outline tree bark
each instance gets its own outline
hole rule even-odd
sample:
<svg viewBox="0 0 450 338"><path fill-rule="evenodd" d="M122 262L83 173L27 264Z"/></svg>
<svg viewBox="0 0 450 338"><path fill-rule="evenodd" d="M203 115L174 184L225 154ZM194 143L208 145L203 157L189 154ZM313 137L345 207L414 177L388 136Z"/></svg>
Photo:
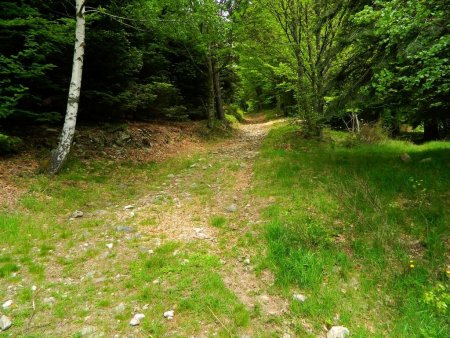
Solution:
<svg viewBox="0 0 450 338"><path fill-rule="evenodd" d="M214 90L215 104L217 117L220 121L225 119L225 114L223 106L221 91L220 82L220 75L218 70L217 69L215 60L212 60L212 67L214 83Z"/></svg>
<svg viewBox="0 0 450 338"><path fill-rule="evenodd" d="M68 155L70 152L72 142L75 131L80 95L82 76L84 52L85 50L85 4L86 0L76 0L76 19L75 42L73 62L71 80L69 90L65 119L62 131L57 148L52 151L52 156L49 169L49 173L54 174L58 173L66 160Z"/></svg>
<svg viewBox="0 0 450 338"><path fill-rule="evenodd" d="M430 118L424 122L424 133L423 140L426 141L438 140L439 138L439 127L438 120L435 118Z"/></svg>
<svg viewBox="0 0 450 338"><path fill-rule="evenodd" d="M214 90L214 75L212 62L211 51L209 46L208 51L208 53L206 59L207 59L208 75L208 101L207 105L208 123L208 128L212 128L214 124L214 103L215 99Z"/></svg>

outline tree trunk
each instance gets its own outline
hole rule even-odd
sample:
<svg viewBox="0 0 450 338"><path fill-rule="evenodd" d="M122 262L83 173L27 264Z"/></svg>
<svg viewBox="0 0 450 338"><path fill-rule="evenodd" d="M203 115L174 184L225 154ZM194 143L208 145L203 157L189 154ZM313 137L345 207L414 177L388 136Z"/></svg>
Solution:
<svg viewBox="0 0 450 338"><path fill-rule="evenodd" d="M214 94L214 75L210 48L209 48L207 56L208 76L208 101L207 105L208 123L208 128L212 128L214 123L214 99L215 101Z"/></svg>
<svg viewBox="0 0 450 338"><path fill-rule="evenodd" d="M423 140L426 141L438 140L439 138L439 129L438 120L435 118L430 118L424 122L424 133Z"/></svg>
<svg viewBox="0 0 450 338"><path fill-rule="evenodd" d="M217 117L220 121L225 119L225 114L222 100L220 82L220 75L218 70L217 69L215 60L213 60L212 63L212 68L214 81L215 105L216 109Z"/></svg>
<svg viewBox="0 0 450 338"><path fill-rule="evenodd" d="M82 75L83 65L83 59L85 47L85 4L86 0L76 0L76 19L75 42L73 62L72 73L70 85L65 119L62 131L57 148L52 151L52 158L50 164L49 171L51 174L55 174L60 171L69 153L75 131L80 95Z"/></svg>

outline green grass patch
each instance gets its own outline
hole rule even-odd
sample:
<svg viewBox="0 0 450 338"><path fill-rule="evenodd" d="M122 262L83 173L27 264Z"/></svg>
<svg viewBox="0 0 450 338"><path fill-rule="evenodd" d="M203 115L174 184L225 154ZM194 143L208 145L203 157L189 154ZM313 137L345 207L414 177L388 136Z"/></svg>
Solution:
<svg viewBox="0 0 450 338"><path fill-rule="evenodd" d="M425 302L425 294L439 283L449 283L446 272L448 241L450 174L450 142L433 142L418 146L402 141L385 141L375 145L357 144L347 147L344 133L328 132L328 142L303 140L297 127L284 125L271 131L263 147L255 168L258 185L256 192L262 196L275 196L277 201L264 211L267 223L268 265L276 272L277 284L285 289L300 289L311 297L301 306L293 304L293 309L300 317L307 316L318 328L323 324L335 322L334 315L339 314L339 323L347 326L359 336L374 335L413 336L417 335L439 337L445 335L449 324L448 319ZM400 160L400 155L406 152L412 157L407 164ZM421 163L426 157L431 159Z"/></svg>
<svg viewBox="0 0 450 338"><path fill-rule="evenodd" d="M226 222L227 224L227 219L223 216L212 216L210 220L210 225L214 227L218 227L219 228L225 226Z"/></svg>

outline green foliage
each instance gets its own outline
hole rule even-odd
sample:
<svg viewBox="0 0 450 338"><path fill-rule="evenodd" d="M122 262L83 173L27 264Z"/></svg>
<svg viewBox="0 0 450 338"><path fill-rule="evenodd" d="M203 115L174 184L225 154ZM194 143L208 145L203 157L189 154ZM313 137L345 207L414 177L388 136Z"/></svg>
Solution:
<svg viewBox="0 0 450 338"><path fill-rule="evenodd" d="M445 316L449 313L450 301L450 292L449 288L447 284L438 283L438 284L424 294L424 302L430 306L431 306L434 311L439 315Z"/></svg>
<svg viewBox="0 0 450 338"><path fill-rule="evenodd" d="M361 31L351 42L357 52L352 67L353 74L349 72L346 76L353 99L347 104L359 106L370 120L375 112L386 121L390 121L390 128L396 131L399 125L406 122L415 125L424 122L442 123L447 120L450 70L448 60L450 36L446 27L449 17L446 2L441 0L425 1L394 1L376 1L372 6L367 6L353 17L354 29ZM345 89L340 95L342 99L346 94ZM440 128L447 128L445 124L441 124ZM443 130L442 137L448 131ZM359 95L353 95L357 90Z"/></svg>
<svg viewBox="0 0 450 338"><path fill-rule="evenodd" d="M9 153L17 151L22 142L19 138L5 135L1 133L0 134L0 155Z"/></svg>

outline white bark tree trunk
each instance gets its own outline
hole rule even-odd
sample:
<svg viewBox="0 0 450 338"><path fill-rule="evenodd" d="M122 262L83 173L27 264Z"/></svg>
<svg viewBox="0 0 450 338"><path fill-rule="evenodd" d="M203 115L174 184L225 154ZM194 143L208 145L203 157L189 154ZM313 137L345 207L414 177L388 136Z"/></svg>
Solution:
<svg viewBox="0 0 450 338"><path fill-rule="evenodd" d="M64 124L57 148L52 151L52 158L50 163L49 172L52 174L56 174L62 167L69 153L75 131L80 95L82 75L83 65L83 60L85 48L85 4L86 0L76 0L76 21L75 42L73 62L72 73L69 91L66 114Z"/></svg>

